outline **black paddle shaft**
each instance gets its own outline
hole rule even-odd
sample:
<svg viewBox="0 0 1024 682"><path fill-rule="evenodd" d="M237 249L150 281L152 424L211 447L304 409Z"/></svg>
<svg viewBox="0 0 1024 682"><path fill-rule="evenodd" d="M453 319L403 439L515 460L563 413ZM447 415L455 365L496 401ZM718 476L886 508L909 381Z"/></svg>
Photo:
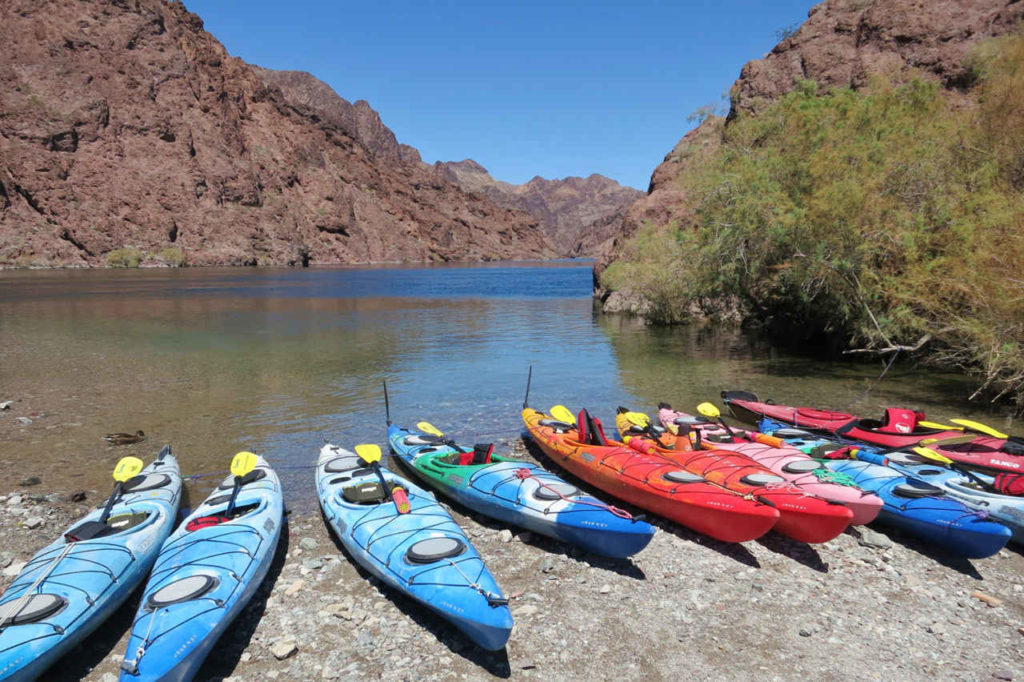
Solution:
<svg viewBox="0 0 1024 682"><path fill-rule="evenodd" d="M112 508L116 500L119 496L123 487L123 483L119 481L115 484L114 490L111 496L108 500L103 512L99 520L99 523L105 523L109 517Z"/></svg>
<svg viewBox="0 0 1024 682"><path fill-rule="evenodd" d="M242 477L238 476L234 476L234 484L225 515L230 518L230 516L234 508L238 492L242 486Z"/></svg>

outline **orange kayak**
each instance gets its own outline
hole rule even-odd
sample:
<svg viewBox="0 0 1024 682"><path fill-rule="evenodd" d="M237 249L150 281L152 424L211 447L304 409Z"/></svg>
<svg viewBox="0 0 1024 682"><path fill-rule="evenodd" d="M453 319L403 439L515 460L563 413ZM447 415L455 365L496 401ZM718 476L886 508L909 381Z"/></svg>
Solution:
<svg viewBox="0 0 1024 682"><path fill-rule="evenodd" d="M780 518L778 510L749 496L725 489L661 457L642 454L617 441L607 441L601 445L580 442L580 434L575 425L561 422L531 408L523 408L522 417L531 437L547 456L583 481L629 503L674 521L695 531L724 542L741 542L757 538L772 528Z"/></svg>
<svg viewBox="0 0 1024 682"><path fill-rule="evenodd" d="M725 449L693 450L688 437L663 434L661 442L656 441L651 434L633 432L634 424L621 412L616 419L618 430L630 448L649 455L657 456L738 494L751 496L776 508L781 516L773 529L795 540L808 543L823 543L839 535L852 522L853 512L848 507L807 493L794 486L785 479L745 455Z"/></svg>

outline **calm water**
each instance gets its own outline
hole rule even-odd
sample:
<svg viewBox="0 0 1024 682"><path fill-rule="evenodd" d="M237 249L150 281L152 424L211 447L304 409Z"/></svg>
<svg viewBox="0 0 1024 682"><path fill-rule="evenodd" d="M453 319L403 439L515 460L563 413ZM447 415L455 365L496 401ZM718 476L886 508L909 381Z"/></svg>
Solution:
<svg viewBox="0 0 1024 682"><path fill-rule="evenodd" d="M1014 424L998 414L965 402L971 384L958 376L898 366L856 403L882 369L880 364L845 365L792 356L736 332L693 328L650 329L627 318L601 316L592 309L590 263L575 261L540 265L528 263L449 267L339 269L206 269L101 271L0 272L0 400L17 399L12 411L0 413L0 474L10 480L39 474L50 489L80 487L107 490L112 465L126 453L148 456L169 441L188 474L224 470L235 451L249 448L280 466L291 504L311 509L314 492L309 465L326 439L350 447L360 442L384 441L383 379L390 385L392 419L401 425L427 419L466 443L517 440L528 365L535 367L531 404L544 408L560 401L574 409L583 404L610 423L617 404L651 411L661 399L685 409L730 387L755 391L763 397L875 412L888 403L924 408L933 419L967 414L1013 430ZM137 446L111 448L100 439L105 432L145 430L150 439ZM15 417L45 412L28 425L18 424Z"/></svg>

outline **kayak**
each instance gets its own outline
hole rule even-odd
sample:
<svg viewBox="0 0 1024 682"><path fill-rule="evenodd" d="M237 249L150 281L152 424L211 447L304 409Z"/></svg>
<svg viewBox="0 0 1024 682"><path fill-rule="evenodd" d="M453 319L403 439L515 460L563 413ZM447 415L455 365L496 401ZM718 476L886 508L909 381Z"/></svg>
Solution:
<svg viewBox="0 0 1024 682"><path fill-rule="evenodd" d="M943 495L940 488L911 479L892 468L865 461L847 460L829 460L826 465L832 470L850 476L858 486L870 490L882 498L885 504L878 518L879 522L905 531L952 554L968 558L985 558L995 554L1006 545L1012 532L1004 525L987 519L986 513L973 510L958 501Z"/></svg>
<svg viewBox="0 0 1024 682"><path fill-rule="evenodd" d="M498 520L576 545L596 554L616 558L631 556L647 546L654 534L654 528L649 524L602 502L533 463L502 457L480 448L478 453L467 451L436 435L391 425L387 428L390 450L423 483L469 508Z"/></svg>
<svg viewBox="0 0 1024 682"><path fill-rule="evenodd" d="M754 539L769 531L779 519L778 510L753 498L726 489L659 456L640 453L619 442L607 441L605 445L595 445L581 442L578 428L530 408L523 408L522 416L530 437L548 457L582 480L620 499L674 521L695 531L724 542L741 542Z"/></svg>
<svg viewBox="0 0 1024 682"><path fill-rule="evenodd" d="M35 555L25 566L0 598L0 680L33 680L80 642L116 610L143 580L156 559L160 547L174 526L181 493L181 480L177 460L166 445L158 456L136 476L124 482L105 522L100 523L106 504L90 512Z"/></svg>
<svg viewBox="0 0 1024 682"><path fill-rule="evenodd" d="M734 429L732 437L723 427L704 418L674 410L663 402L659 410L659 419L666 429L676 432L681 424L701 432L703 447L715 450L724 449L745 455L785 479L804 492L845 505L852 511L851 525L864 525L874 520L881 511L882 501L878 496L865 491L834 476L824 464L813 459L805 453L779 439Z"/></svg>
<svg viewBox="0 0 1024 682"><path fill-rule="evenodd" d="M759 401L753 394L741 391L724 391L721 396L735 417L752 425L765 417L798 427L807 428L890 449L913 448L924 440L931 441L927 445L942 455L964 466L987 473L1024 472L1024 442L1014 436L1006 439L983 435L965 439L964 430L946 430L926 427L918 423L925 419L921 412L889 407L881 420L859 418L847 413L804 407L794 407ZM953 438L960 442L942 443Z"/></svg>
<svg viewBox="0 0 1024 682"><path fill-rule="evenodd" d="M817 497L797 488L778 475L742 454L728 450L694 450L687 439L681 438L683 450L665 447L655 442L653 438L628 431L631 424L621 413L616 418L619 430L631 449L653 455L734 494L753 499L776 509L779 516L773 530L799 542L816 543L826 542L843 532L852 519L852 511L845 507Z"/></svg>
<svg viewBox="0 0 1024 682"><path fill-rule="evenodd" d="M970 558L984 558L997 552L1010 540L1011 530L1000 523L987 520L987 512L970 508L959 500L944 494L942 489L924 482L917 481L890 467L868 461L839 459L824 462L831 470L850 476L859 487L873 492L883 500L884 506L876 522L902 530L928 543L937 545L948 553ZM842 447L833 441L797 429L785 428L775 429L769 420L762 420L759 426L761 431L783 438L791 444L808 453L824 453Z"/></svg>
<svg viewBox="0 0 1024 682"><path fill-rule="evenodd" d="M230 519L226 514L235 481L230 475L211 493L162 545L133 622L120 677L122 681L179 681L192 679L220 636L248 603L266 575L273 559L282 528L284 509L281 486L277 474L262 457L257 457L254 469L243 477Z"/></svg>
<svg viewBox="0 0 1024 682"><path fill-rule="evenodd" d="M955 499L972 509L986 513L993 519L1009 528L1013 534L1010 541L1020 544L1024 543L1024 498L996 493L984 489L980 484L991 485L991 478L981 474L968 474L945 467L915 453L896 452L883 455L869 450L856 450L855 459L888 466L899 473L939 488L945 496Z"/></svg>
<svg viewBox="0 0 1024 682"><path fill-rule="evenodd" d="M399 513L372 469L357 454L328 443L321 450L316 469L317 491L326 520L348 552L361 566L396 590L410 597L452 623L478 645L487 650L500 650L505 646L513 625L512 616L498 585L465 534L432 494L385 468L379 470L390 488L398 485L407 492L409 512Z"/></svg>

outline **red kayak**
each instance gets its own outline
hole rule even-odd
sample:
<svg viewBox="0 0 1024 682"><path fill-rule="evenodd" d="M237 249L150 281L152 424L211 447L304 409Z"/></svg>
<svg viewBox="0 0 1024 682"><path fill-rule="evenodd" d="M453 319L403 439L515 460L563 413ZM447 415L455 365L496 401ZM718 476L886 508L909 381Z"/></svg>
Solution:
<svg viewBox="0 0 1024 682"><path fill-rule="evenodd" d="M742 391L723 391L722 398L736 418L755 425L764 417L795 426L823 432L885 448L911 448L923 444L959 464L985 473L1024 472L1024 441L1014 437L1004 439L985 435L969 436L962 430L947 430L924 427L919 422L925 421L925 415L918 411L888 407L882 419L865 419L846 413L807 407L795 407L760 401L755 395ZM958 442L943 442L953 439Z"/></svg>
<svg viewBox="0 0 1024 682"><path fill-rule="evenodd" d="M773 530L800 542L815 543L826 542L843 532L852 521L853 513L848 507L810 494L745 455L728 449L694 450L688 437L666 434L657 440L647 433L631 431L630 424L621 412L617 417L617 426L630 448L643 453L657 455L683 468L733 492L759 500L776 508L780 517Z"/></svg>
<svg viewBox="0 0 1024 682"><path fill-rule="evenodd" d="M603 444L590 444L588 436L583 443L575 424L560 421L530 408L524 408L522 417L530 436L548 457L582 480L618 498L674 521L703 534L725 542L741 542L757 538L772 528L779 519L779 511L754 499L722 488L660 457L641 454L620 443L603 439Z"/></svg>

